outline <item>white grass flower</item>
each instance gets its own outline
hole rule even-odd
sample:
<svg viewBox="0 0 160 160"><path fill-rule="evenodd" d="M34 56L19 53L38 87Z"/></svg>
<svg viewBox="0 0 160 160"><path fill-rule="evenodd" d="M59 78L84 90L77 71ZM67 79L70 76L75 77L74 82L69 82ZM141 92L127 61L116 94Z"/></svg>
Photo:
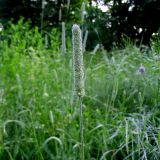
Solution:
<svg viewBox="0 0 160 160"><path fill-rule="evenodd" d="M84 70L83 61L82 44L82 35L80 27L78 25L74 24L72 28L72 35L73 51L73 75L74 89L76 93L79 97L83 97L85 95L84 82Z"/></svg>

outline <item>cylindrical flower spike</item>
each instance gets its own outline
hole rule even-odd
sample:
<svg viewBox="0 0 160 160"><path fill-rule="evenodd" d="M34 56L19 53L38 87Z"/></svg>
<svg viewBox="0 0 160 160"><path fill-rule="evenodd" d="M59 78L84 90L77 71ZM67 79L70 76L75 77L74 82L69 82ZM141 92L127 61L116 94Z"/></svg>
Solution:
<svg viewBox="0 0 160 160"><path fill-rule="evenodd" d="M74 24L72 28L72 35L73 51L73 75L74 89L76 93L79 97L83 97L85 95L84 78L84 70L83 61L82 44L82 35L80 27L78 25Z"/></svg>

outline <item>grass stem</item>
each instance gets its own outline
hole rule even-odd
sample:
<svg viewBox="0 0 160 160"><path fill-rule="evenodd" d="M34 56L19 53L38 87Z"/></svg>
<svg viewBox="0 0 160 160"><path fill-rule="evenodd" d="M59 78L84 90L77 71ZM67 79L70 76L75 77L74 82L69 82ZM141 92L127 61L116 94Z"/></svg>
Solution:
<svg viewBox="0 0 160 160"><path fill-rule="evenodd" d="M80 97L80 144L81 142L80 149L80 160L84 160L84 135L83 128L84 130L83 119L83 106L82 97Z"/></svg>

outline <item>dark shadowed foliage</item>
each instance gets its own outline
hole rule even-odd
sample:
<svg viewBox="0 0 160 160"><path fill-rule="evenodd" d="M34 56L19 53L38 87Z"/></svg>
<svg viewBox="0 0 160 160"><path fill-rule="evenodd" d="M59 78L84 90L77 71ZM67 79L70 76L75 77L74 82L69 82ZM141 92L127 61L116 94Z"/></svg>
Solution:
<svg viewBox="0 0 160 160"><path fill-rule="evenodd" d="M160 26L160 1L158 0L130 0L126 1L120 0L95 0L98 6L94 6L91 0L88 0L89 4L87 8L87 13L86 20L84 26L89 30L89 34L87 44L87 48L92 50L96 45L98 43L103 44L104 47L108 50L110 50L113 46L117 46L122 47L126 44L124 44L124 39L129 39L133 41L137 46L145 45L150 46L150 42L153 33L157 33ZM108 8L107 12L102 12L98 7L99 3L104 3Z"/></svg>
<svg viewBox="0 0 160 160"><path fill-rule="evenodd" d="M159 22L160 16L160 1L158 0L129 0L125 3L124 4L122 0L114 0L113 6L112 6L110 11L111 15L111 24L112 22L111 32L115 34L117 41L121 41L121 40L123 36L127 36L136 41L138 45L142 44L149 45L150 41L151 38L153 33L157 32L160 26L160 20Z"/></svg>
<svg viewBox="0 0 160 160"><path fill-rule="evenodd" d="M18 0L14 1L12 0L8 0L4 1L0 0L0 15L1 19L9 19L13 18L16 23L18 21L20 17L24 17L27 21L29 19L31 20L33 25L38 25L39 27L41 22L42 6L42 0L31 0L33 1L25 0ZM64 0L54 0L56 1L45 0L44 15L44 26L46 27L50 26L51 27L56 26L62 21L71 21L69 20L75 21L76 17L77 19L76 15L71 14L71 11L79 12L81 6L82 0L76 1L78 0L73 0L68 3L70 1ZM60 19L60 15L61 13L61 17Z"/></svg>

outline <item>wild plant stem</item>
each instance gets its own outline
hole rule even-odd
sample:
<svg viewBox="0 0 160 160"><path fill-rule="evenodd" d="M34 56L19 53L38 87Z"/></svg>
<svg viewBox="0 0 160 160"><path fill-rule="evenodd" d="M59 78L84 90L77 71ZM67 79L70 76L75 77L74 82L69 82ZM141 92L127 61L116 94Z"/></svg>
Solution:
<svg viewBox="0 0 160 160"><path fill-rule="evenodd" d="M81 142L80 149L80 160L84 160L84 141L83 128L84 127L83 124L83 106L82 97L78 98L80 99L80 144Z"/></svg>
<svg viewBox="0 0 160 160"><path fill-rule="evenodd" d="M41 19L41 36L42 34L43 26L44 14L44 0L42 0L42 6Z"/></svg>

